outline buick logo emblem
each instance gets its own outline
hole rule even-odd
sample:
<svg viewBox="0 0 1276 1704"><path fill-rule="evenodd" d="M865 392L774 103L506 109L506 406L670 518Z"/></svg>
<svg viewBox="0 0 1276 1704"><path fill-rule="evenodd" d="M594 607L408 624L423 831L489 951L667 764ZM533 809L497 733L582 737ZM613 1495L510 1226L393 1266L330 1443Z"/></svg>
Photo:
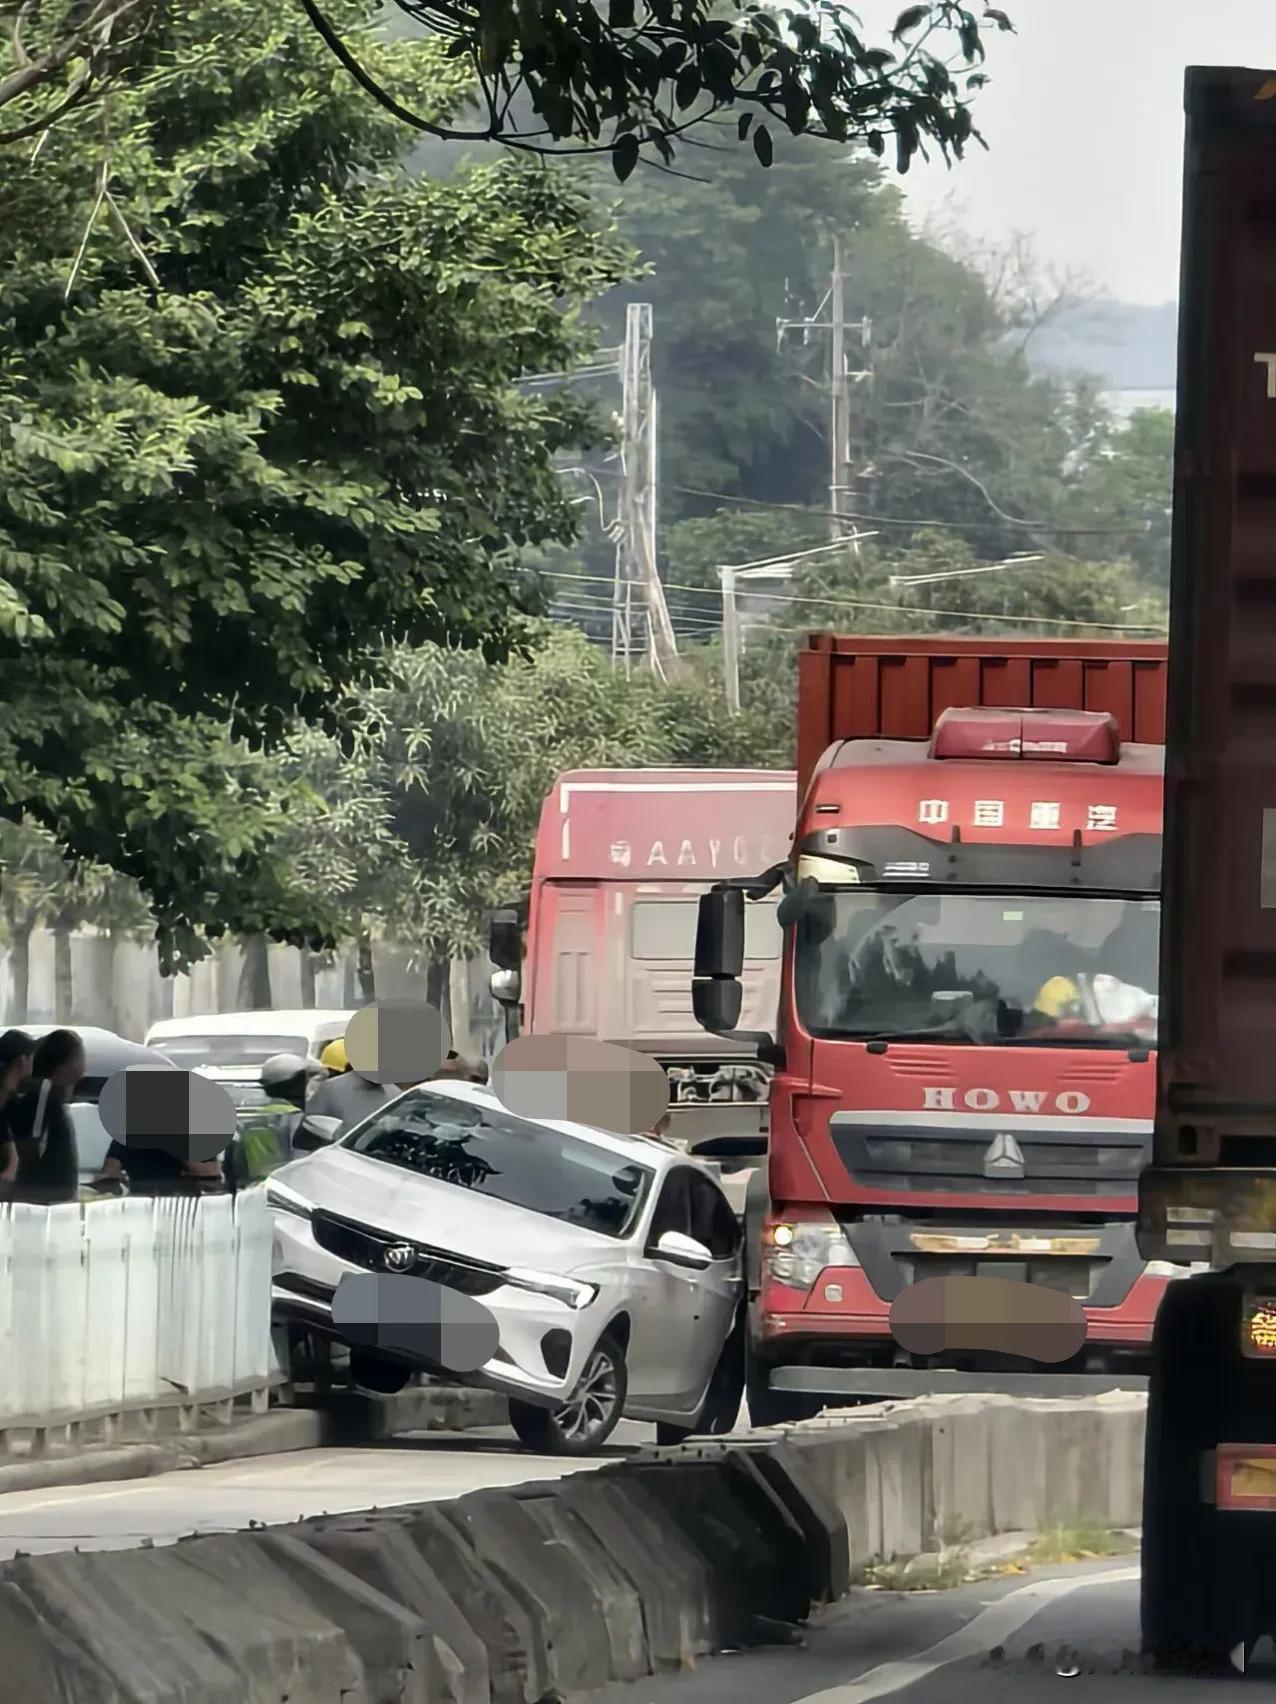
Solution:
<svg viewBox="0 0 1276 1704"><path fill-rule="evenodd" d="M985 1152L983 1166L984 1175L991 1177L1004 1177L1023 1178L1025 1174L1025 1160L1022 1150L1012 1134L998 1133Z"/></svg>
<svg viewBox="0 0 1276 1704"><path fill-rule="evenodd" d="M402 1273L409 1271L416 1262L416 1249L410 1244L397 1244L387 1248L382 1256L384 1266L388 1271Z"/></svg>

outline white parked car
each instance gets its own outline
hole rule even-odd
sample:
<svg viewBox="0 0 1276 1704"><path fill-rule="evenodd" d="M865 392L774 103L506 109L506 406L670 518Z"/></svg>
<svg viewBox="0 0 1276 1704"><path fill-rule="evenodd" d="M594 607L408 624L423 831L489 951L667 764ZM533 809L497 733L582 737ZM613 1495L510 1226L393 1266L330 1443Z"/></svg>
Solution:
<svg viewBox="0 0 1276 1704"><path fill-rule="evenodd" d="M506 1111L487 1088L441 1081L409 1092L368 1118L335 1145L285 1165L265 1183L276 1229L272 1301L275 1323L340 1341L331 1301L344 1274L406 1272L480 1300L499 1328L499 1346L483 1366L459 1381L507 1394L513 1426L523 1443L545 1454L579 1455L595 1452L622 1417L657 1422L663 1442L697 1431L726 1432L736 1420L742 1389L741 1258L738 1223L721 1188L703 1166L654 1140L616 1136L576 1124L525 1120ZM349 1344L353 1377L368 1389L396 1390L417 1370L458 1381L449 1368Z"/></svg>
<svg viewBox="0 0 1276 1704"><path fill-rule="evenodd" d="M318 1010L258 1010L246 1012L213 1014L154 1022L147 1034L146 1045L159 1051L181 1069L196 1070L225 1083L258 1081L261 1066L274 1055L285 1053L316 1057L329 1042L343 1037L354 1011Z"/></svg>

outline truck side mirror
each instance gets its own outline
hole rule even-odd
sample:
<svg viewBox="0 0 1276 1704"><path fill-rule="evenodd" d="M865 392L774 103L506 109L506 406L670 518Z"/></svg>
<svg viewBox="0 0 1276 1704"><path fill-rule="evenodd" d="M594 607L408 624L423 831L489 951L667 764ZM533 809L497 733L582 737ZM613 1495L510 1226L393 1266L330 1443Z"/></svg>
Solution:
<svg viewBox="0 0 1276 1704"><path fill-rule="evenodd" d="M741 1015L743 990L739 978L706 979L693 980L692 989L693 1014L700 1027L711 1033L719 1034L736 1030Z"/></svg>
<svg viewBox="0 0 1276 1704"><path fill-rule="evenodd" d="M739 979L743 971L745 947L745 895L739 888L725 888L708 891L699 899L694 964L695 979Z"/></svg>
<svg viewBox="0 0 1276 1704"><path fill-rule="evenodd" d="M521 921L518 912L512 909L502 909L493 912L489 922L489 936L488 943L490 960L502 972L521 972L523 950Z"/></svg>
<svg viewBox="0 0 1276 1704"><path fill-rule="evenodd" d="M693 1014L701 1027L713 1034L734 1031L740 1019L743 993L741 979L744 961L744 894L740 889L724 888L708 891L699 899L692 992Z"/></svg>

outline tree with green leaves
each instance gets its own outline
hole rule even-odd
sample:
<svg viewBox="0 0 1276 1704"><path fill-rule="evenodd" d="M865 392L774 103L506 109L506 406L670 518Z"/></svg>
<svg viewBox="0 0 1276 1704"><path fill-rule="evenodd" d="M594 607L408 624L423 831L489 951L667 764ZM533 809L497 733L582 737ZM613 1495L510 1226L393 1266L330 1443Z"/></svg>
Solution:
<svg viewBox="0 0 1276 1704"><path fill-rule="evenodd" d="M234 0L195 0L155 14L105 104L74 109L31 150L0 153L0 672L0 812L40 822L74 857L113 866L146 887L167 951L199 952L203 931L274 932L294 940L331 934L338 918L321 894L298 886L273 849L288 809L267 756L302 719L321 727L380 644L440 642L504 655L536 599L533 581L511 571L517 551L572 537L576 518L555 472L555 455L595 435L592 410L570 394L520 391L520 373L570 368L592 342L579 307L621 277L628 260L570 177L507 158L468 169L444 184L401 171L411 134L358 90L302 15ZM379 44L369 35L366 50L384 84L440 118L457 109L469 73L435 44ZM352 29L372 22L374 0L342 0L338 14Z"/></svg>
<svg viewBox="0 0 1276 1704"><path fill-rule="evenodd" d="M337 0L301 0L314 29L359 88L386 111L420 133L449 140L492 141L532 154L607 152L623 179L646 153L668 162L685 134L736 113L735 135L769 165L773 132L810 133L840 143L859 137L880 154L891 139L902 170L927 142L955 159L975 134L969 100L983 80L984 33L1011 30L1010 18L997 8L943 0L902 9L887 44L869 43L858 14L840 0L777 11L758 2L727 10L713 0L611 0L605 10L585 0L545 6L518 0L393 0L394 13L447 43L449 52L476 77L481 97L464 121L433 110L388 76L367 37L367 22ZM12 70L0 76L0 112L9 117L0 141L23 141L146 64L152 38L162 32L170 10L163 0L92 0L44 4L23 0L11 38Z"/></svg>
<svg viewBox="0 0 1276 1704"><path fill-rule="evenodd" d="M1078 508L1115 527L1128 527L1136 517L1144 521L1145 533L1122 539L1121 551L1152 586L1164 589L1169 583L1174 431L1174 415L1169 409L1137 409L1123 423L1110 425L1079 482Z"/></svg>
<svg viewBox="0 0 1276 1704"><path fill-rule="evenodd" d="M653 303L653 367L660 398L661 508L668 580L679 579L679 523L716 517L727 539L749 521L760 533L809 535L805 510L827 512L829 501L829 293L834 237L840 238L850 370L851 459L857 487L839 506L881 537L906 546L911 531L927 523L948 527L988 561L1023 549L1067 550L1083 557L1143 559L1149 514L1142 471L1124 503L1120 467L1146 457L1134 431L1121 432L1102 405L1093 379L1042 374L1031 360L1035 333L1065 299L1020 244L1003 253L979 253L949 234L910 226L899 193L865 156L800 139L783 142L770 173L751 172L734 152L698 151L692 168L701 182L663 176L629 184L617 204L621 229L638 250L646 270L598 305L609 338L618 334L627 300ZM717 562L750 559L732 541L710 551Z"/></svg>

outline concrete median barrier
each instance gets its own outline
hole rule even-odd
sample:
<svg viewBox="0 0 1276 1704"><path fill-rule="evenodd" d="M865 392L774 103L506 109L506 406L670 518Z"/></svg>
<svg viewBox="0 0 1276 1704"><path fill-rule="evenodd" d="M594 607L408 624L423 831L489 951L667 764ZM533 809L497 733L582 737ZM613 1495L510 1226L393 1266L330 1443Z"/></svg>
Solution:
<svg viewBox="0 0 1276 1704"><path fill-rule="evenodd" d="M493 1704L542 1704L694 1661L726 1647L759 1642L842 1594L865 1563L1070 1520L1124 1528L1138 1519L1144 1399L1117 1395L1096 1400L1048 1402L962 1395L861 1409L823 1420L642 1455L554 1482L473 1493L460 1499L183 1541L170 1549L24 1558L0 1567L0 1642L15 1695L65 1704L259 1704Z"/></svg>

